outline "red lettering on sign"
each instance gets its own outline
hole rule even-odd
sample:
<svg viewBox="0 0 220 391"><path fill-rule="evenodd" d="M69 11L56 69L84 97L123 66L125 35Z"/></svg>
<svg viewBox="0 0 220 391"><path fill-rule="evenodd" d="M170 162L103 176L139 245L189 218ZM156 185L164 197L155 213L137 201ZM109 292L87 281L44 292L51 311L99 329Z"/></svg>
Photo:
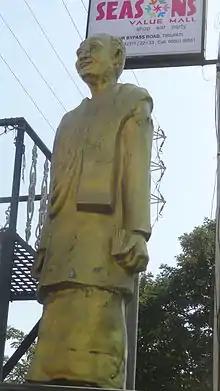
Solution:
<svg viewBox="0 0 220 391"><path fill-rule="evenodd" d="M145 0L139 0L134 3L134 4L129 0L124 0L120 6L118 1L112 1L102 2L97 5L97 13L96 20L100 20L107 19L105 20L126 19L138 19L142 17L144 12L142 5L143 5Z"/></svg>
<svg viewBox="0 0 220 391"><path fill-rule="evenodd" d="M105 14L104 9L103 9L106 3L107 2L102 2L97 5L98 17L97 15L96 20L102 20L105 16Z"/></svg>
<svg viewBox="0 0 220 391"><path fill-rule="evenodd" d="M117 15L113 13L117 10L118 6L118 2L108 2L107 5L107 12L106 19L108 20L112 20L117 19Z"/></svg>
<svg viewBox="0 0 220 391"><path fill-rule="evenodd" d="M187 13L187 16L191 16L195 14L196 12L195 0L188 0L188 7L189 9Z"/></svg>
<svg viewBox="0 0 220 391"><path fill-rule="evenodd" d="M195 14L196 12L195 0L172 0L172 9L171 13L172 17L175 17L177 15L181 17L186 16L191 16Z"/></svg>
<svg viewBox="0 0 220 391"><path fill-rule="evenodd" d="M145 0L140 0L136 2L135 7L135 8L137 12L134 16L134 18L139 18L143 16L143 11L144 13L142 6L143 5Z"/></svg>
<svg viewBox="0 0 220 391"><path fill-rule="evenodd" d="M133 17L133 13L132 6L130 0L126 0L128 1L124 1L122 5L121 11L119 17L119 19L123 19L127 18L132 19Z"/></svg>

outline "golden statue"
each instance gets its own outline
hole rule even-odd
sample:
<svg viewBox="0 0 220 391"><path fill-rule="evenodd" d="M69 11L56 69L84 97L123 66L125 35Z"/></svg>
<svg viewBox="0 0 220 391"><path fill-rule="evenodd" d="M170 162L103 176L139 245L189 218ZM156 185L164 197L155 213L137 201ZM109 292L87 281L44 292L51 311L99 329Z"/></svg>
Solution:
<svg viewBox="0 0 220 391"><path fill-rule="evenodd" d="M28 374L28 381L46 383L65 384L123 389L125 385L126 367L126 338L125 307L132 297L136 273L145 271L148 260L146 244L151 234L150 217L150 167L153 130L151 117L152 107L152 99L146 90L130 84L116 84L123 70L125 61L125 48L123 42L118 38L106 35L97 35L83 41L77 52L78 59L76 65L79 75L91 90L92 98L87 98L75 109L64 115L56 134L52 158L50 193L48 213L42 233L40 245L33 268L33 276L39 280L38 293L38 301L44 304L35 356Z"/></svg>

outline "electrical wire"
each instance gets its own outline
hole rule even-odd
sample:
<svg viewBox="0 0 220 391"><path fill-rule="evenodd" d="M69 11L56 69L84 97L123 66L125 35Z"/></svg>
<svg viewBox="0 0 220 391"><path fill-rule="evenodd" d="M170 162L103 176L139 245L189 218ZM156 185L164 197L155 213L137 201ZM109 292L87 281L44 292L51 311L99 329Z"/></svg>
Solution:
<svg viewBox="0 0 220 391"><path fill-rule="evenodd" d="M68 8L64 0L61 0L71 20L73 25L77 32L80 38L83 40L83 38L76 25ZM140 84L136 74L135 73L133 69L132 72L136 81L137 85L140 86ZM88 11L83 0L80 0L83 6L87 13L87 11ZM25 1L27 0L23 0Z"/></svg>
<svg viewBox="0 0 220 391"><path fill-rule="evenodd" d="M132 72L136 81L138 86L140 87L140 84L136 74L134 70L132 70Z"/></svg>
<svg viewBox="0 0 220 391"><path fill-rule="evenodd" d="M161 129L160 126L158 119L155 114L156 113L152 112L152 116L157 125L157 127Z"/></svg>
<svg viewBox="0 0 220 391"><path fill-rule="evenodd" d="M138 86L140 87L140 84L136 74L134 70L132 70L133 75ZM87 9L83 0L80 0L86 12L88 12L88 9ZM69 10L68 9L68 13L75 27L75 23L74 23L70 14ZM65 7L67 10L67 8L66 4L64 2L64 0L62 0L62 1L65 5ZM80 37L82 38L80 33L79 32L77 28L76 28ZM25 1L27 0L23 0Z"/></svg>
<svg viewBox="0 0 220 391"><path fill-rule="evenodd" d="M155 188L153 192L157 192L157 196L155 196L157 199L157 218L156 216L154 223L153 221L152 228L153 228L155 224L158 220L161 215L162 217L162 212L165 206L166 202L163 196L160 191L161 181L164 175L166 168L160 156L163 145L166 139L164 132L161 128L158 120L154 113L152 113L152 115L154 119L157 123L157 132L156 132L159 136L159 138L158 137L154 138L153 148L155 149L156 155L154 161L161 173L159 179L155 182L153 178L152 179L153 184L154 182ZM140 87L140 84L137 76L134 70L132 70L132 72L136 81L138 86ZM163 139L162 140L159 146L159 139ZM158 207L161 202L162 206L160 208Z"/></svg>
<svg viewBox="0 0 220 391"><path fill-rule="evenodd" d="M0 52L0 57L1 59L17 81L20 85L23 90L29 98L36 108L41 115L44 119L45 121L48 125L53 131L55 134L55 130L49 121L41 110L37 104L28 92L22 83L12 69L1 53Z"/></svg>
<svg viewBox="0 0 220 391"><path fill-rule="evenodd" d="M140 84L136 74L134 70L132 70L132 72L136 81L137 85L140 86ZM83 6L86 11L87 13L88 11L88 9L87 9L83 0L80 0ZM25 1L27 0L23 0Z"/></svg>
<svg viewBox="0 0 220 391"><path fill-rule="evenodd" d="M88 10L83 0L80 0L82 4L84 9L85 9L86 13L87 13Z"/></svg>
<svg viewBox="0 0 220 391"><path fill-rule="evenodd" d="M219 146L220 140L219 118L220 100L219 102L220 97L218 96L220 92L220 38L219 41L219 49L216 73L215 99L215 123L217 143L217 160L216 187L220 186L218 182L219 180L219 171L218 173L219 166L218 162L220 158L220 144ZM217 277L219 273L215 271L214 295L215 308L216 324L216 328L217 328L216 332L218 343L219 345L220 340L219 335L220 337L220 319L219 298L218 294L217 283L219 285L220 281ZM216 249L215 270L220 267L217 263L217 260L219 264L220 244L220 207L219 203L218 194L219 189L217 187L217 196L216 219ZM218 349L218 357L219 355L219 347ZM219 383L219 378L218 381Z"/></svg>
<svg viewBox="0 0 220 391"><path fill-rule="evenodd" d="M216 191L217 179L217 169L216 171L214 185L212 197L211 207L210 216L210 220L214 219L213 218L214 203Z"/></svg>
<svg viewBox="0 0 220 391"><path fill-rule="evenodd" d="M205 74L205 67L203 66L201 67L203 80L206 82L210 82L210 79L207 78Z"/></svg>
<svg viewBox="0 0 220 391"><path fill-rule="evenodd" d="M132 70L132 72L136 81L138 86L140 87L140 84L137 76L134 70ZM159 129L160 127L159 122L154 112L153 111L152 115L154 119L158 126Z"/></svg>
<svg viewBox="0 0 220 391"><path fill-rule="evenodd" d="M61 0L63 4L65 9L66 9L67 15L68 13L70 20L71 18L71 21L79 36L82 41L83 39L83 38L80 32L77 27L76 23L75 23L69 10L64 0Z"/></svg>
<svg viewBox="0 0 220 391"><path fill-rule="evenodd" d="M66 113L68 111L62 102L53 90L50 85L39 70L36 65L20 42L16 35L8 24L0 12L0 16L3 22L8 29L9 30L16 41L21 49L24 53L28 59L29 61L35 69L36 71L44 82L55 98Z"/></svg>
<svg viewBox="0 0 220 391"><path fill-rule="evenodd" d="M75 81L59 54L50 40L36 16L34 12L26 0L23 0L26 5L28 8L31 14L38 26L42 34L43 34L51 48L55 54L57 58L63 67L69 77L78 91L82 98L84 98L84 96L82 92Z"/></svg>

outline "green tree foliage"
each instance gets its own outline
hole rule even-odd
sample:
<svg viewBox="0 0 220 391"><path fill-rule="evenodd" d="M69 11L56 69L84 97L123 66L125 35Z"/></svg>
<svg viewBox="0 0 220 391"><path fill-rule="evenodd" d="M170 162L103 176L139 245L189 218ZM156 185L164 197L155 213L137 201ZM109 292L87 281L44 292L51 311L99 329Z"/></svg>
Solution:
<svg viewBox="0 0 220 391"><path fill-rule="evenodd" d="M23 356L15 367L5 380L7 382L19 384L24 382L31 360L32 360L35 348L35 342L28 350L24 356ZM17 349L25 337L25 334L21 331L9 326L7 330L7 340L9 344L12 349ZM8 359L7 355L4 360L6 363Z"/></svg>
<svg viewBox="0 0 220 391"><path fill-rule="evenodd" d="M142 277L140 287L139 328L137 366L137 382L136 389L143 391L178 391L182 390L199 391L212 391L212 345L214 278L215 228L215 221L205 220L203 225L194 229L191 233L181 236L180 241L182 252L177 258L177 267L162 265L158 276L154 278L151 274L147 274ZM22 383L25 377L36 346L32 346L8 377L7 382ZM24 333L9 326L7 338L13 348L17 347L24 338Z"/></svg>
<svg viewBox="0 0 220 391"><path fill-rule="evenodd" d="M137 376L137 389L144 391L177 391L182 390L205 391L212 391L212 344L214 281L215 228L215 221L205 220L203 225L194 229L190 234L185 234L179 238L182 252L177 258L177 267L161 266L159 275L155 278L150 274L142 277L140 293L139 336L138 341Z"/></svg>

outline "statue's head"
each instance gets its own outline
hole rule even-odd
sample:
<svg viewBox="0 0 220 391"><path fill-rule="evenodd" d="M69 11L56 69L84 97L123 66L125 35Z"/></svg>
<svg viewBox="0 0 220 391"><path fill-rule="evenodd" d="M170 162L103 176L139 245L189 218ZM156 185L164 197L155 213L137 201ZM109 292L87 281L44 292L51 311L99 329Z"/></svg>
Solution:
<svg viewBox="0 0 220 391"><path fill-rule="evenodd" d="M97 83L98 84L105 83L111 81L117 81L123 70L125 62L126 55L125 48L123 41L119 38L104 34L100 34L88 38L82 42L77 52L77 57L76 68L80 76L89 86L93 86Z"/></svg>

